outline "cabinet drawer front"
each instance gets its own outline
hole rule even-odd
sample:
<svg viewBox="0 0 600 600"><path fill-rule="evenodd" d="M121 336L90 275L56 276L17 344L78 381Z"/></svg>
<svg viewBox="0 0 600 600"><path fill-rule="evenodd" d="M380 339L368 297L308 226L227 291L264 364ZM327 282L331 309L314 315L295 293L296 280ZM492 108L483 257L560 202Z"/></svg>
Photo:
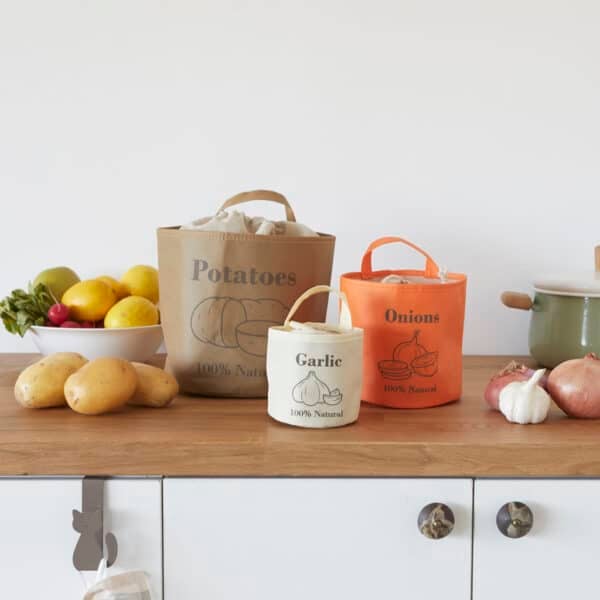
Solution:
<svg viewBox="0 0 600 600"><path fill-rule="evenodd" d="M74 549L80 536L72 527L72 509L81 510L82 484L80 479L18 479L0 479L0 585L4 597L18 599L43 598L47 600L60 600L83 597L84 587L81 576L75 569L72 562ZM115 565L106 572L110 575L131 569L142 569L149 573L154 599L162 598L161 480L156 479L120 479L106 481L104 494L105 510L104 523L105 531L114 533L118 543L118 555ZM93 580L91 573L85 573L88 582Z"/></svg>
<svg viewBox="0 0 600 600"><path fill-rule="evenodd" d="M471 525L472 482L468 480L350 479L165 479L164 487L165 596L179 600L238 598L246 600L305 600L309 598L328 598L392 600L409 594L412 600L446 597L468 600L470 591ZM446 538L434 540L426 538L418 529L417 518L422 508L432 502L446 503L455 515L455 528Z"/></svg>
<svg viewBox="0 0 600 600"><path fill-rule="evenodd" d="M597 596L597 558L596 543L600 535L600 480L531 480L479 480L475 481L474 574L474 600L505 600L509 598L543 598L547 600L563 600L567 598L591 598ZM507 502L520 501L529 508L533 516L533 526L523 537L512 539L502 534L496 523L498 510Z"/></svg>

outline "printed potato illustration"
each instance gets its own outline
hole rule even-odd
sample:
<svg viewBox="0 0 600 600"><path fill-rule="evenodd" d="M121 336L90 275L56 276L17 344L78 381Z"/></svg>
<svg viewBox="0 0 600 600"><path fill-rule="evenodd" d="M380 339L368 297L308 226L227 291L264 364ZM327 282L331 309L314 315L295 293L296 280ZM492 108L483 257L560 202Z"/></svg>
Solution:
<svg viewBox="0 0 600 600"><path fill-rule="evenodd" d="M289 309L276 299L242 299L241 302L246 311L247 320L254 321L272 321L278 324L282 324Z"/></svg>
<svg viewBox="0 0 600 600"><path fill-rule="evenodd" d="M267 338L268 334L268 328L280 324L280 322L266 321L245 321L236 327L236 333L237 345L245 352L251 355L261 357L266 355Z"/></svg>
<svg viewBox="0 0 600 600"><path fill-rule="evenodd" d="M428 352L416 358L411 362L411 366L414 372L418 375L426 377L431 377L437 373L438 365L438 352Z"/></svg>
<svg viewBox="0 0 600 600"><path fill-rule="evenodd" d="M235 332L236 326L247 320L246 312L242 303L238 300L227 297L210 297L199 303L193 311L191 319L191 325L193 333L200 341L219 346L232 348L237 346Z"/></svg>
<svg viewBox="0 0 600 600"><path fill-rule="evenodd" d="M191 328L195 337L203 342L225 348L234 348L239 347L246 352L258 356L264 356L266 352L266 336L268 327L283 323L288 310L280 301L273 299L239 299L228 297L210 297L201 301L192 312L191 321Z"/></svg>

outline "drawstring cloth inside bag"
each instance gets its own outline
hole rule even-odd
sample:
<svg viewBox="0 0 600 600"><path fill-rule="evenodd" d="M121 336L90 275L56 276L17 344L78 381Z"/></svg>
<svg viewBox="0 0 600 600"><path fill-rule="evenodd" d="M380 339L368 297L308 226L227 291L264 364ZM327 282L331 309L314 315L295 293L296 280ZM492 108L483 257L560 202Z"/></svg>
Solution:
<svg viewBox="0 0 600 600"><path fill-rule="evenodd" d="M151 595L149 583L146 574L142 571L130 571L107 577L106 576L106 560L103 558L96 573L95 581L89 588L82 574L86 590L83 600L151 600Z"/></svg>
<svg viewBox="0 0 600 600"><path fill-rule="evenodd" d="M318 237L319 234L307 226L296 222L295 216L286 199L279 193L267 190L241 193L227 200L220 208L215 215L197 219L188 224L181 226L181 230L188 230L212 232L222 232L238 234L249 234L271 236L271 235L305 237ZM249 217L243 212L234 210L228 211L224 209L252 199L270 200L285 205L286 209L286 221L272 221L262 217Z"/></svg>
<svg viewBox="0 0 600 600"><path fill-rule="evenodd" d="M304 333L325 334L329 333L338 334L346 333L352 330L352 322L350 313L347 304L345 294L339 293L340 297L343 299L340 305L339 325L319 322L297 322L290 319L295 313L303 302L311 295L322 292L328 292L333 290L328 286L315 286L301 295L296 301L290 311L283 325L293 330L300 331Z"/></svg>
<svg viewBox="0 0 600 600"><path fill-rule="evenodd" d="M391 274L381 277L374 277L372 281L383 283L398 284L431 284L448 283L448 273L446 267L440 267L437 278L433 278L413 275L403 275Z"/></svg>

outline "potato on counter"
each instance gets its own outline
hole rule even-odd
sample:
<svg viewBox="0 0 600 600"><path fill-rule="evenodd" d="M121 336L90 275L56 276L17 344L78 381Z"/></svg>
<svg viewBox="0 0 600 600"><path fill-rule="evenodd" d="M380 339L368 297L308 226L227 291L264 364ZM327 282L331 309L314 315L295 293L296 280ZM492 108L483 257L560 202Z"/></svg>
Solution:
<svg viewBox="0 0 600 600"><path fill-rule="evenodd" d="M64 393L68 404L76 412L88 415L97 415L117 409L125 405L131 398L135 392L138 380L136 370L128 361L117 358L99 358L89 362L68 378L64 386Z"/></svg>
<svg viewBox="0 0 600 600"><path fill-rule="evenodd" d="M178 393L179 389L178 383L174 377L162 369L149 365L136 362L131 362L137 373L138 382L136 390L133 396L128 403L134 405L146 406L159 408L168 405Z"/></svg>
<svg viewBox="0 0 600 600"><path fill-rule="evenodd" d="M31 365L21 372L15 384L14 393L17 400L21 405L27 408L46 408L66 405L64 390L65 383L70 376L86 364L87 360L80 354L68 352L60 352L44 358Z"/></svg>

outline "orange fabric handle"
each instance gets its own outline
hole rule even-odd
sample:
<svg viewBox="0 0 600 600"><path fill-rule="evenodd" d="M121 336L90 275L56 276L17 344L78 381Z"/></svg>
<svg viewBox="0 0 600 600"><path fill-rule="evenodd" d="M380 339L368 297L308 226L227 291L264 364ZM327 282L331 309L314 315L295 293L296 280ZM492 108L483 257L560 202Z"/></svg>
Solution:
<svg viewBox="0 0 600 600"><path fill-rule="evenodd" d="M439 276L439 268L437 264L429 254L419 247L407 240L399 237L388 236L377 239L370 244L363 256L361 266L361 274L363 278L369 278L373 275L372 262L372 253L376 248L393 243L401 243L410 247L423 255L426 259L425 272L424 270L425 277L435 278Z"/></svg>

